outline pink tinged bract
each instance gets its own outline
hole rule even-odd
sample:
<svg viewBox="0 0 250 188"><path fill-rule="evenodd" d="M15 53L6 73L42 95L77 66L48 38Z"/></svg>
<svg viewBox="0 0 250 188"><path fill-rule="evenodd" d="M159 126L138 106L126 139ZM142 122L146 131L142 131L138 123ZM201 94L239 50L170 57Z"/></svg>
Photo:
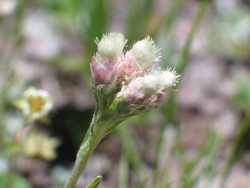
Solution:
<svg viewBox="0 0 250 188"><path fill-rule="evenodd" d="M115 62L110 60L106 60L101 62L97 61L96 57L93 57L91 64L91 71L92 77L96 83L107 83L112 79L114 71L114 68Z"/></svg>
<svg viewBox="0 0 250 188"><path fill-rule="evenodd" d="M126 98L127 98L128 102L133 104L134 103L138 103L138 101L142 101L145 97L145 93L141 90L141 85L140 83L141 79L139 78L136 79L130 82L128 86L122 91L121 90L121 95Z"/></svg>
<svg viewBox="0 0 250 188"><path fill-rule="evenodd" d="M126 57L121 58L117 64L116 63L115 74L116 76L119 81L129 81L135 77L142 72L140 69L140 68L137 63L135 58L131 53L127 52L125 56Z"/></svg>

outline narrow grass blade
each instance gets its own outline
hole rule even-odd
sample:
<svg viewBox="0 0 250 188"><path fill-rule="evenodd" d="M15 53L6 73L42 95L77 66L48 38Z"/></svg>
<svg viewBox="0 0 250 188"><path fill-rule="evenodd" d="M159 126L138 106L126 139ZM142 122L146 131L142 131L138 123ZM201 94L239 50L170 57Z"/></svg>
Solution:
<svg viewBox="0 0 250 188"><path fill-rule="evenodd" d="M127 126L120 126L122 127L118 128L118 135L119 135L121 140L124 153L126 158L132 166L134 169L138 169L142 166L142 162L140 156L136 147L136 143L135 145L134 140L132 137L129 133Z"/></svg>
<svg viewBox="0 0 250 188"><path fill-rule="evenodd" d="M98 176L85 187L87 188L97 188L100 183L102 180L102 176Z"/></svg>
<svg viewBox="0 0 250 188"><path fill-rule="evenodd" d="M129 178L129 165L127 159L123 156L125 155L122 155L119 166L119 188L128 188Z"/></svg>
<svg viewBox="0 0 250 188"><path fill-rule="evenodd" d="M223 178L222 185L224 185L225 181L229 174L232 168L238 160L240 157L241 153L244 149L247 146L244 144L243 143L248 133L248 131L250 128L250 123L249 118L245 117L245 119L243 119L240 125L239 131L234 144L228 160L226 163L223 174Z"/></svg>
<svg viewBox="0 0 250 188"><path fill-rule="evenodd" d="M154 1L155 0L129 0L128 3L128 11L127 16L128 14L126 28L127 28L126 35L128 39L128 41L132 43L139 39L144 37L147 33L145 33L146 29L146 26L148 22L153 9Z"/></svg>

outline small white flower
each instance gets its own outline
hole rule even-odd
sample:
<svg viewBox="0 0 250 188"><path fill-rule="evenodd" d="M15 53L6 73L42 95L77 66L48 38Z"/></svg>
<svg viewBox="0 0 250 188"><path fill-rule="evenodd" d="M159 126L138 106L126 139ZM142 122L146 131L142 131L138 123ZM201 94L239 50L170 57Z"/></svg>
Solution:
<svg viewBox="0 0 250 188"><path fill-rule="evenodd" d="M11 14L15 10L17 3L17 1L15 0L1 0L0 3L0 16L6 16Z"/></svg>
<svg viewBox="0 0 250 188"><path fill-rule="evenodd" d="M47 91L43 90L39 90L32 87L32 88L27 89L24 93L24 96L19 105L24 115L29 119L33 121L36 120L40 119L46 116L51 109L52 109L53 105L51 97Z"/></svg>
<svg viewBox="0 0 250 188"><path fill-rule="evenodd" d="M153 65L154 62L156 62L160 61L161 57L161 52L160 48L156 47L156 46L154 42L150 37L146 37L146 38L142 40L135 43L130 51L135 57L137 61L138 64L143 68L147 68Z"/></svg>
<svg viewBox="0 0 250 188"><path fill-rule="evenodd" d="M100 41L97 41L97 50L100 55L105 58L115 58L121 56L123 52L123 50L127 42L123 34L119 33L110 33L103 35L103 36Z"/></svg>

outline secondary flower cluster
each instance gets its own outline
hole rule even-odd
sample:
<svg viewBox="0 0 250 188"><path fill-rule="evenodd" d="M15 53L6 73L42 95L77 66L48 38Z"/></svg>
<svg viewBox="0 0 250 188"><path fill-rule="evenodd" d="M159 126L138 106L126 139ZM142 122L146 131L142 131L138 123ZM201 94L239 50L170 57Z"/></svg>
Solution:
<svg viewBox="0 0 250 188"><path fill-rule="evenodd" d="M162 70L159 63L161 59L161 50L157 47L152 39L148 37L135 43L129 51L124 51L127 41L121 33L110 33L102 36L101 40L96 40L97 46L97 52L92 59L91 66L92 78L93 78L97 95L97 105L105 104L109 109L119 110L130 112L134 110L138 111L149 107L156 106L160 103L162 99L167 93L169 88L175 86L178 81L178 76L175 71L170 69L166 70ZM105 97L100 97L100 95L105 95ZM103 102L104 99L107 102Z"/></svg>
<svg viewBox="0 0 250 188"><path fill-rule="evenodd" d="M40 158L46 160L52 160L56 158L56 149L60 143L58 139L54 137L50 137L47 133L43 131L38 128L35 128L35 124L37 121L41 121L40 123L47 119L48 113L52 110L53 104L52 98L49 93L45 90L39 89L33 88L35 87L31 87L25 90L21 99L17 101L16 105L23 114L28 123L32 124L33 126L26 128L21 129L17 134L17 138L22 153L29 157Z"/></svg>

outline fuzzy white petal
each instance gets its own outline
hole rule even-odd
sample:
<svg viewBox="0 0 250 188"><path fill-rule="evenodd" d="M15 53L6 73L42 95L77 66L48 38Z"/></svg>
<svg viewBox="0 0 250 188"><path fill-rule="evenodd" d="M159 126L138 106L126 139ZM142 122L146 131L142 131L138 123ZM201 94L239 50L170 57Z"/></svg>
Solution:
<svg viewBox="0 0 250 188"><path fill-rule="evenodd" d="M146 38L142 40L135 43L130 51L135 57L138 63L141 67L146 68L152 66L154 62L156 62L160 60L161 58L161 52L160 48L156 47L155 43L154 42L150 37L146 37Z"/></svg>
<svg viewBox="0 0 250 188"><path fill-rule="evenodd" d="M119 33L108 33L102 37L100 41L97 41L97 50L100 55L105 58L115 58L119 56L123 53L123 50L127 42L123 34Z"/></svg>

